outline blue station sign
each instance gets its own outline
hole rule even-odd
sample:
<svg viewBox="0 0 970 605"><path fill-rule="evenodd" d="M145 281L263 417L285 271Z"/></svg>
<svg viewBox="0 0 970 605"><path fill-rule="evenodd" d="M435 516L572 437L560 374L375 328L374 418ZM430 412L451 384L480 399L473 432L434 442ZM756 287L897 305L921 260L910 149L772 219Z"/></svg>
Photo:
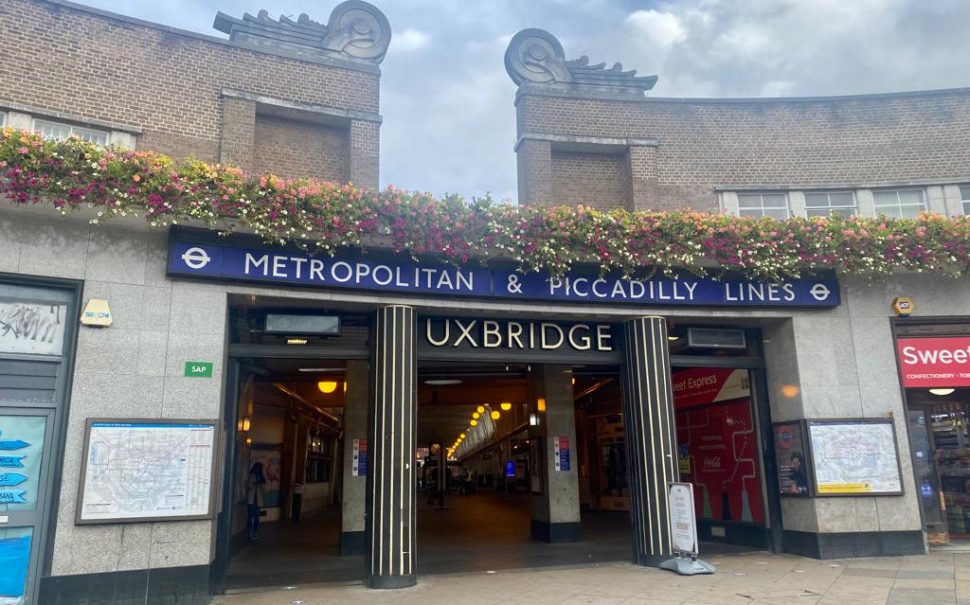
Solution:
<svg viewBox="0 0 970 605"><path fill-rule="evenodd" d="M694 277L630 279L617 275L605 275L577 270L560 277L537 273L523 274L511 269L475 267L458 267L399 258L389 260L377 257L340 255L332 257L301 251L227 243L203 243L176 230L169 246L168 273L173 276L386 292L466 297L675 306L770 307L833 307L841 304L838 282L833 275L802 278L773 283L742 279L720 279Z"/></svg>

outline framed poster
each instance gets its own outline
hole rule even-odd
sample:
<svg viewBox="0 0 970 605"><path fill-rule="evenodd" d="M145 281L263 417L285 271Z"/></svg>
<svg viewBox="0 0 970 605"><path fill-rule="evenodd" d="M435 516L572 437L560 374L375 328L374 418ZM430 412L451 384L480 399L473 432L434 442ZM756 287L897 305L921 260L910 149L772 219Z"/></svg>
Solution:
<svg viewBox="0 0 970 605"><path fill-rule="evenodd" d="M76 524L118 523L212 518L217 420L133 419L88 419L86 423Z"/></svg>
<svg viewBox="0 0 970 605"><path fill-rule="evenodd" d="M903 491L894 422L890 419L831 419L831 420L806 420L811 453L814 496L849 496L902 495Z"/></svg>
<svg viewBox="0 0 970 605"><path fill-rule="evenodd" d="M781 496L798 497L809 497L813 495L810 471L808 444L805 439L804 421L800 420L773 424L773 439L775 451L780 492Z"/></svg>

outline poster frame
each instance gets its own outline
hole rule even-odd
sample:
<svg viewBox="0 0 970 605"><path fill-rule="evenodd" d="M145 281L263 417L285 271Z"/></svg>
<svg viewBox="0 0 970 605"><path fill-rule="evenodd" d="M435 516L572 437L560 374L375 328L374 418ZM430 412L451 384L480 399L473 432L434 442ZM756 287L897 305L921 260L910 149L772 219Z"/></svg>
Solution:
<svg viewBox="0 0 970 605"><path fill-rule="evenodd" d="M772 430L771 435L773 449L777 466L776 471L779 481L779 495L782 497L803 499L816 497L813 451L811 451L811 445L808 435L807 421L803 419L796 419L791 421L772 422L771 426ZM796 425L800 432L803 445L802 453L805 460L806 471L808 482L808 492L804 494L781 491L781 467L785 452L778 450L776 436L778 427Z"/></svg>
<svg viewBox="0 0 970 605"><path fill-rule="evenodd" d="M852 417L848 418L836 418L804 419L808 448L811 452L810 459L811 472L810 483L810 488L812 492L812 497L827 498L901 496L905 494L904 483L904 477L901 465L897 431L894 418L871 418ZM897 474L900 487L899 491L885 492L835 492L821 493L818 488L817 475L815 467L815 453L812 444L811 429L813 425L838 425L853 426L883 424L890 426L893 439L893 446L895 454Z"/></svg>
<svg viewBox="0 0 970 605"><path fill-rule="evenodd" d="M222 464L222 433L220 422L215 419L132 418L86 418L85 423L80 475L75 516L75 525L90 525L200 520L212 520L215 516L216 503L214 495L222 490L215 470ZM91 433L93 423L165 424L188 425L211 425L213 430L212 456L210 462L210 475L207 510L205 514L100 518L96 519L82 519L82 513L84 506L85 489Z"/></svg>

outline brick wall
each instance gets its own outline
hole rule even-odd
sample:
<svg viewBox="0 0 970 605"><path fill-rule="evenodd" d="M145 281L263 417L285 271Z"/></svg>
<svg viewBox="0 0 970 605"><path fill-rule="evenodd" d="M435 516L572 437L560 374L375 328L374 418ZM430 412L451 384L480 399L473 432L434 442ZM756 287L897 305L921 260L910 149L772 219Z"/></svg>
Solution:
<svg viewBox="0 0 970 605"><path fill-rule="evenodd" d="M558 204L581 204L601 209L620 208L631 209L629 163L626 155L553 151L552 156L553 200Z"/></svg>
<svg viewBox="0 0 970 605"><path fill-rule="evenodd" d="M4 100L94 119L140 127L143 131L136 142L139 149L153 149L177 157L192 155L208 161L219 161L221 154L245 164L248 154L244 134L253 122L235 128L223 113L222 89L231 89L282 100L349 111L377 113L379 109L379 74L258 52L147 24L140 24L40 0L2 0L0 8L0 107ZM372 153L374 164L364 171L373 176L368 185L377 185L376 153ZM377 147L377 128L364 129L371 139L361 144ZM228 103L228 112L243 111L240 103ZM230 126L226 146L222 146L223 126ZM314 18L326 20L328 15L315 13Z"/></svg>
<svg viewBox="0 0 970 605"><path fill-rule="evenodd" d="M344 129L293 121L269 116L257 116L255 123L254 148L254 170L260 174L270 173L287 178L310 176L332 181L345 182L349 180L348 131Z"/></svg>
<svg viewBox="0 0 970 605"><path fill-rule="evenodd" d="M517 107L518 131L535 135L657 140L654 161L639 161L650 174L635 171L632 177L637 208L663 209L685 205L708 210L717 210L716 186L767 187L886 184L925 180L970 178L970 88L947 91L821 99L723 100L647 99L639 102L520 94ZM520 191L541 191L539 184L520 182ZM520 170L520 179L536 179ZM526 203L539 198L519 198Z"/></svg>

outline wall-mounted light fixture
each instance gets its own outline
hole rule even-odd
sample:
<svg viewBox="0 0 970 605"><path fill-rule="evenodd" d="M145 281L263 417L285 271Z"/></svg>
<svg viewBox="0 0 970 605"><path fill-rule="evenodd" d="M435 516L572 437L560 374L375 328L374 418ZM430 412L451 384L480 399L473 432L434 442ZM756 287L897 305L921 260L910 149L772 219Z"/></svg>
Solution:
<svg viewBox="0 0 970 605"><path fill-rule="evenodd" d="M511 402L503 402L500 404L501 410L506 411L510 411L512 406Z"/></svg>
<svg viewBox="0 0 970 605"><path fill-rule="evenodd" d="M318 387L321 392L325 394L330 394L336 391L339 382L332 380L324 380L318 382Z"/></svg>

